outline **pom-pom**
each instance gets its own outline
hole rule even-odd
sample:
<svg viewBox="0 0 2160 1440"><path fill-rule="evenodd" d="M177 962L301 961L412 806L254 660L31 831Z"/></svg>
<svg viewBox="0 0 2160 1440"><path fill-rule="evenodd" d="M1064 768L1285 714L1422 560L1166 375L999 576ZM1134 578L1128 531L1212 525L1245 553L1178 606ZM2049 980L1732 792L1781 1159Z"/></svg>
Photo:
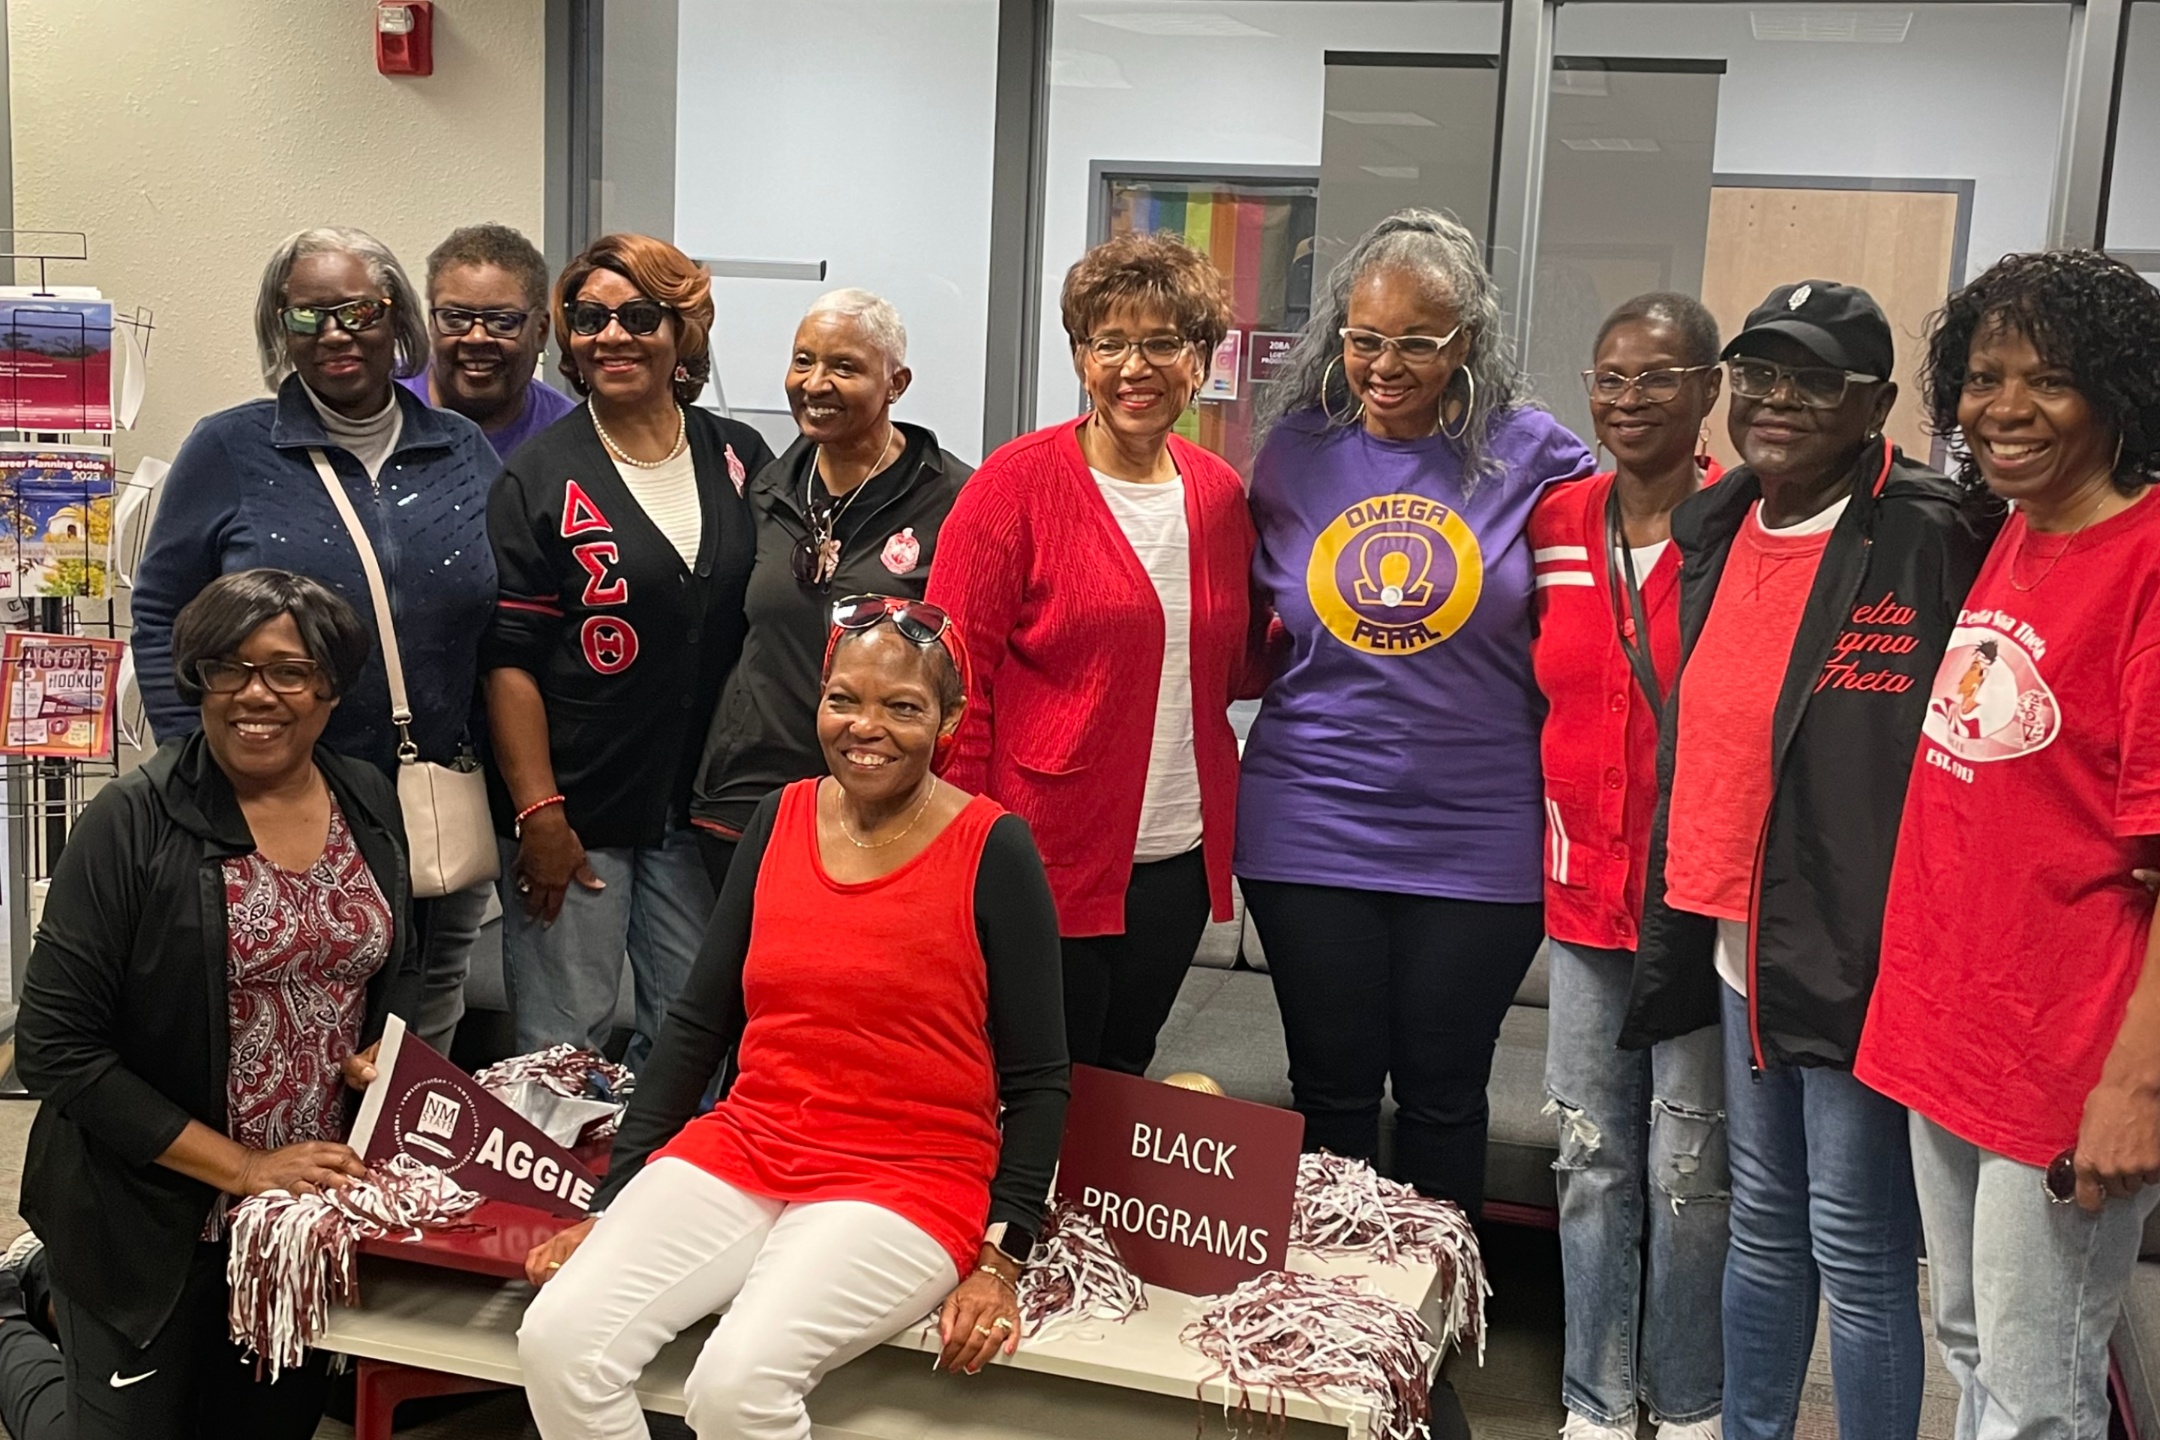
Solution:
<svg viewBox="0 0 2160 1440"><path fill-rule="evenodd" d="M1082 1317L1121 1321L1147 1306L1144 1285L1122 1261L1115 1245L1097 1219L1081 1208L1061 1200L1052 1203L1040 1243L1017 1288L1024 1335L1033 1336L1055 1321Z"/></svg>
<svg viewBox="0 0 2160 1440"><path fill-rule="evenodd" d="M476 1081L566 1147L596 1143L613 1137L636 1081L633 1072L597 1053L565 1042L540 1051L511 1057L474 1073ZM583 1104L575 1107L554 1106L531 1094L533 1090Z"/></svg>
<svg viewBox="0 0 2160 1440"><path fill-rule="evenodd" d="M1440 1319L1442 1344L1464 1348L1474 1345L1482 1364L1484 1340L1484 1302L1490 1292L1474 1227L1457 1204L1424 1196L1409 1186L1380 1176L1368 1163L1324 1152L1311 1152L1301 1156L1290 1243L1319 1254L1365 1255L1396 1265L1406 1256L1434 1264L1440 1272L1443 1287Z"/></svg>
<svg viewBox="0 0 2160 1440"><path fill-rule="evenodd" d="M327 1323L331 1303L354 1304L358 1299L358 1242L397 1231L449 1226L477 1206L483 1197L462 1187L442 1171L399 1154L382 1169L347 1187L304 1197L277 1190L250 1197L233 1207L228 1217L229 1330L233 1341L258 1357L274 1382L283 1368L299 1365Z"/></svg>
<svg viewBox="0 0 2160 1440"><path fill-rule="evenodd" d="M1263 1392L1263 1413L1271 1416L1287 1391L1319 1398L1327 1391L1370 1403L1375 1409L1374 1440L1415 1440L1429 1434L1429 1379L1438 1356L1423 1320L1406 1305L1368 1290L1351 1277L1324 1277L1270 1270L1208 1303L1196 1320L1186 1326L1180 1338L1212 1362L1220 1376L1238 1391L1240 1407L1249 1414L1251 1392Z"/></svg>

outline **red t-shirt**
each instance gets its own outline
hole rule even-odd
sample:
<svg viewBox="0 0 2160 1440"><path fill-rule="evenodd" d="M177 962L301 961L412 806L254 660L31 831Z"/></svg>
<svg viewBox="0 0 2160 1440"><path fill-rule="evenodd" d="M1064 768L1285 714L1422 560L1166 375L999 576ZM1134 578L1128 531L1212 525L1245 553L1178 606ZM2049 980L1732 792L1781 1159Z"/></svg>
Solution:
<svg viewBox="0 0 2160 1440"><path fill-rule="evenodd" d="M2039 1167L2075 1143L2086 1097L2097 1081L2143 963L2154 901L2130 872L2160 864L2160 532L2160 502L2148 498L2070 538L2029 534L2021 516L2012 516L1970 592L1939 669L1909 787L1888 896L1880 971L1854 1073L1862 1080L1977 1145Z"/></svg>
<svg viewBox="0 0 2160 1440"><path fill-rule="evenodd" d="M684 1159L745 1191L788 1203L851 1200L879 1205L917 1225L944 1246L962 1276L970 1272L983 1239L1000 1144L998 1079L988 1034L988 979L973 912L977 871L990 829L1004 811L976 796L926 849L885 877L855 884L831 880L818 856L815 779L786 787L758 877L742 988L748 1020L738 1047L738 1079L723 1100L654 1155Z"/></svg>
<svg viewBox="0 0 2160 1440"><path fill-rule="evenodd" d="M1771 762L1774 713L1806 603L1830 535L1830 525L1803 524L1803 535L1768 530L1761 526L1759 501L1743 522L1731 549L1709 614L1686 663L1680 684L1679 725L1668 827L1665 900L1672 908L1732 921L1747 920L1756 862L1774 786Z"/></svg>

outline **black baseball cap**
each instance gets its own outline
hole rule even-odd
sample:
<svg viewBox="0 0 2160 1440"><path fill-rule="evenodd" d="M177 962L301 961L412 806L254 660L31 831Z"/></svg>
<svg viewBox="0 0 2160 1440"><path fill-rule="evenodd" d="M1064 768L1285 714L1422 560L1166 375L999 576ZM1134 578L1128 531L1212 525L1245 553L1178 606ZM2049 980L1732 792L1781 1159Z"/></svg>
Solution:
<svg viewBox="0 0 2160 1440"><path fill-rule="evenodd" d="M1751 353L1751 341L1774 334L1798 342L1826 364L1882 379L1891 378L1894 366L1893 336L1886 315L1866 290L1820 279L1776 287L1748 316L1741 331L1723 348L1722 359Z"/></svg>

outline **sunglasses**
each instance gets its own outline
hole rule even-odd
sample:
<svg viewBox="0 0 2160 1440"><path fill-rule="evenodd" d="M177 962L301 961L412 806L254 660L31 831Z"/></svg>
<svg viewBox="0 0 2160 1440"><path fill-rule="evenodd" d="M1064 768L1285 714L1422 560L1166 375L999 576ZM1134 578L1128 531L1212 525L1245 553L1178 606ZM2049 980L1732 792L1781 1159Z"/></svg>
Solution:
<svg viewBox="0 0 2160 1440"><path fill-rule="evenodd" d="M226 659L210 659L196 662L193 674L201 689L207 693L232 694L246 689L252 677L259 676L271 692L282 695L306 693L317 687L320 668L313 660L283 660L258 664Z"/></svg>
<svg viewBox="0 0 2160 1440"><path fill-rule="evenodd" d="M1787 381L1796 400L1808 409L1835 409L1845 400L1851 382L1875 384L1881 377L1845 371L1837 367L1788 367L1760 359L1736 358L1728 362L1727 368L1733 394L1752 400L1769 400Z"/></svg>
<svg viewBox="0 0 2160 1440"><path fill-rule="evenodd" d="M605 330L612 320L631 336L649 336L659 329L671 312L671 308L651 299L638 297L616 308L590 300L577 300L566 307L566 320L570 330L580 336L596 336Z"/></svg>
<svg viewBox="0 0 2160 1440"><path fill-rule="evenodd" d="M1640 395L1645 402L1656 404L1668 403L1678 397L1686 376L1717 368L1715 364L1650 370L1630 377L1615 371L1584 371L1581 375L1589 398L1602 403L1619 403L1632 391Z"/></svg>
<svg viewBox="0 0 2160 1440"><path fill-rule="evenodd" d="M943 608L923 601L894 596L863 594L842 599L834 604L831 614L832 625L836 631L862 631L888 619L904 638L921 647L939 642L952 627L951 617Z"/></svg>
<svg viewBox="0 0 2160 1440"><path fill-rule="evenodd" d="M491 337L508 339L517 337L523 330L529 318L528 312L521 310L491 309L481 310L450 307L438 307L431 310L431 316L436 332L447 338L464 337L477 323Z"/></svg>
<svg viewBox="0 0 2160 1440"><path fill-rule="evenodd" d="M303 335L318 335L333 321L349 334L357 334L373 328L385 318L392 303L388 298L362 298L330 306L292 305L279 310L281 322L287 332Z"/></svg>
<svg viewBox="0 0 2160 1440"><path fill-rule="evenodd" d="M1414 366L1428 365L1436 361L1449 344L1458 336L1463 327L1459 326L1440 337L1421 335L1387 336L1378 332L1356 327L1341 327L1339 333L1348 354L1364 360L1377 360L1391 348L1406 362Z"/></svg>

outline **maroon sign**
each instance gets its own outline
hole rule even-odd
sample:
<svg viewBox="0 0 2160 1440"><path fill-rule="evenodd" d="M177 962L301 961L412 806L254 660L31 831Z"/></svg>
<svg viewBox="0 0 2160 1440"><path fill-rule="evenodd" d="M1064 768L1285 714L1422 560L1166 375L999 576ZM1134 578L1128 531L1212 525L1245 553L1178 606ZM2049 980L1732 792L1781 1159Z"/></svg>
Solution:
<svg viewBox="0 0 2160 1440"><path fill-rule="evenodd" d="M1295 333L1252 331L1247 337L1247 377L1251 383L1267 383L1278 378L1299 336Z"/></svg>
<svg viewBox="0 0 2160 1440"><path fill-rule="evenodd" d="M1263 1271L1283 1268L1292 1212L1304 1119L1292 1111L1194 1092L1076 1063L1056 1184L1059 1195L1098 1217L1132 1270L1148 1283L1194 1295L1224 1292Z"/></svg>
<svg viewBox="0 0 2160 1440"><path fill-rule="evenodd" d="M445 1171L469 1190L567 1218L582 1218L589 1208L598 1179L569 1152L405 1028L401 1017L390 1017L376 1061L377 1076L366 1091L349 1142L369 1166L382 1165L400 1153Z"/></svg>

